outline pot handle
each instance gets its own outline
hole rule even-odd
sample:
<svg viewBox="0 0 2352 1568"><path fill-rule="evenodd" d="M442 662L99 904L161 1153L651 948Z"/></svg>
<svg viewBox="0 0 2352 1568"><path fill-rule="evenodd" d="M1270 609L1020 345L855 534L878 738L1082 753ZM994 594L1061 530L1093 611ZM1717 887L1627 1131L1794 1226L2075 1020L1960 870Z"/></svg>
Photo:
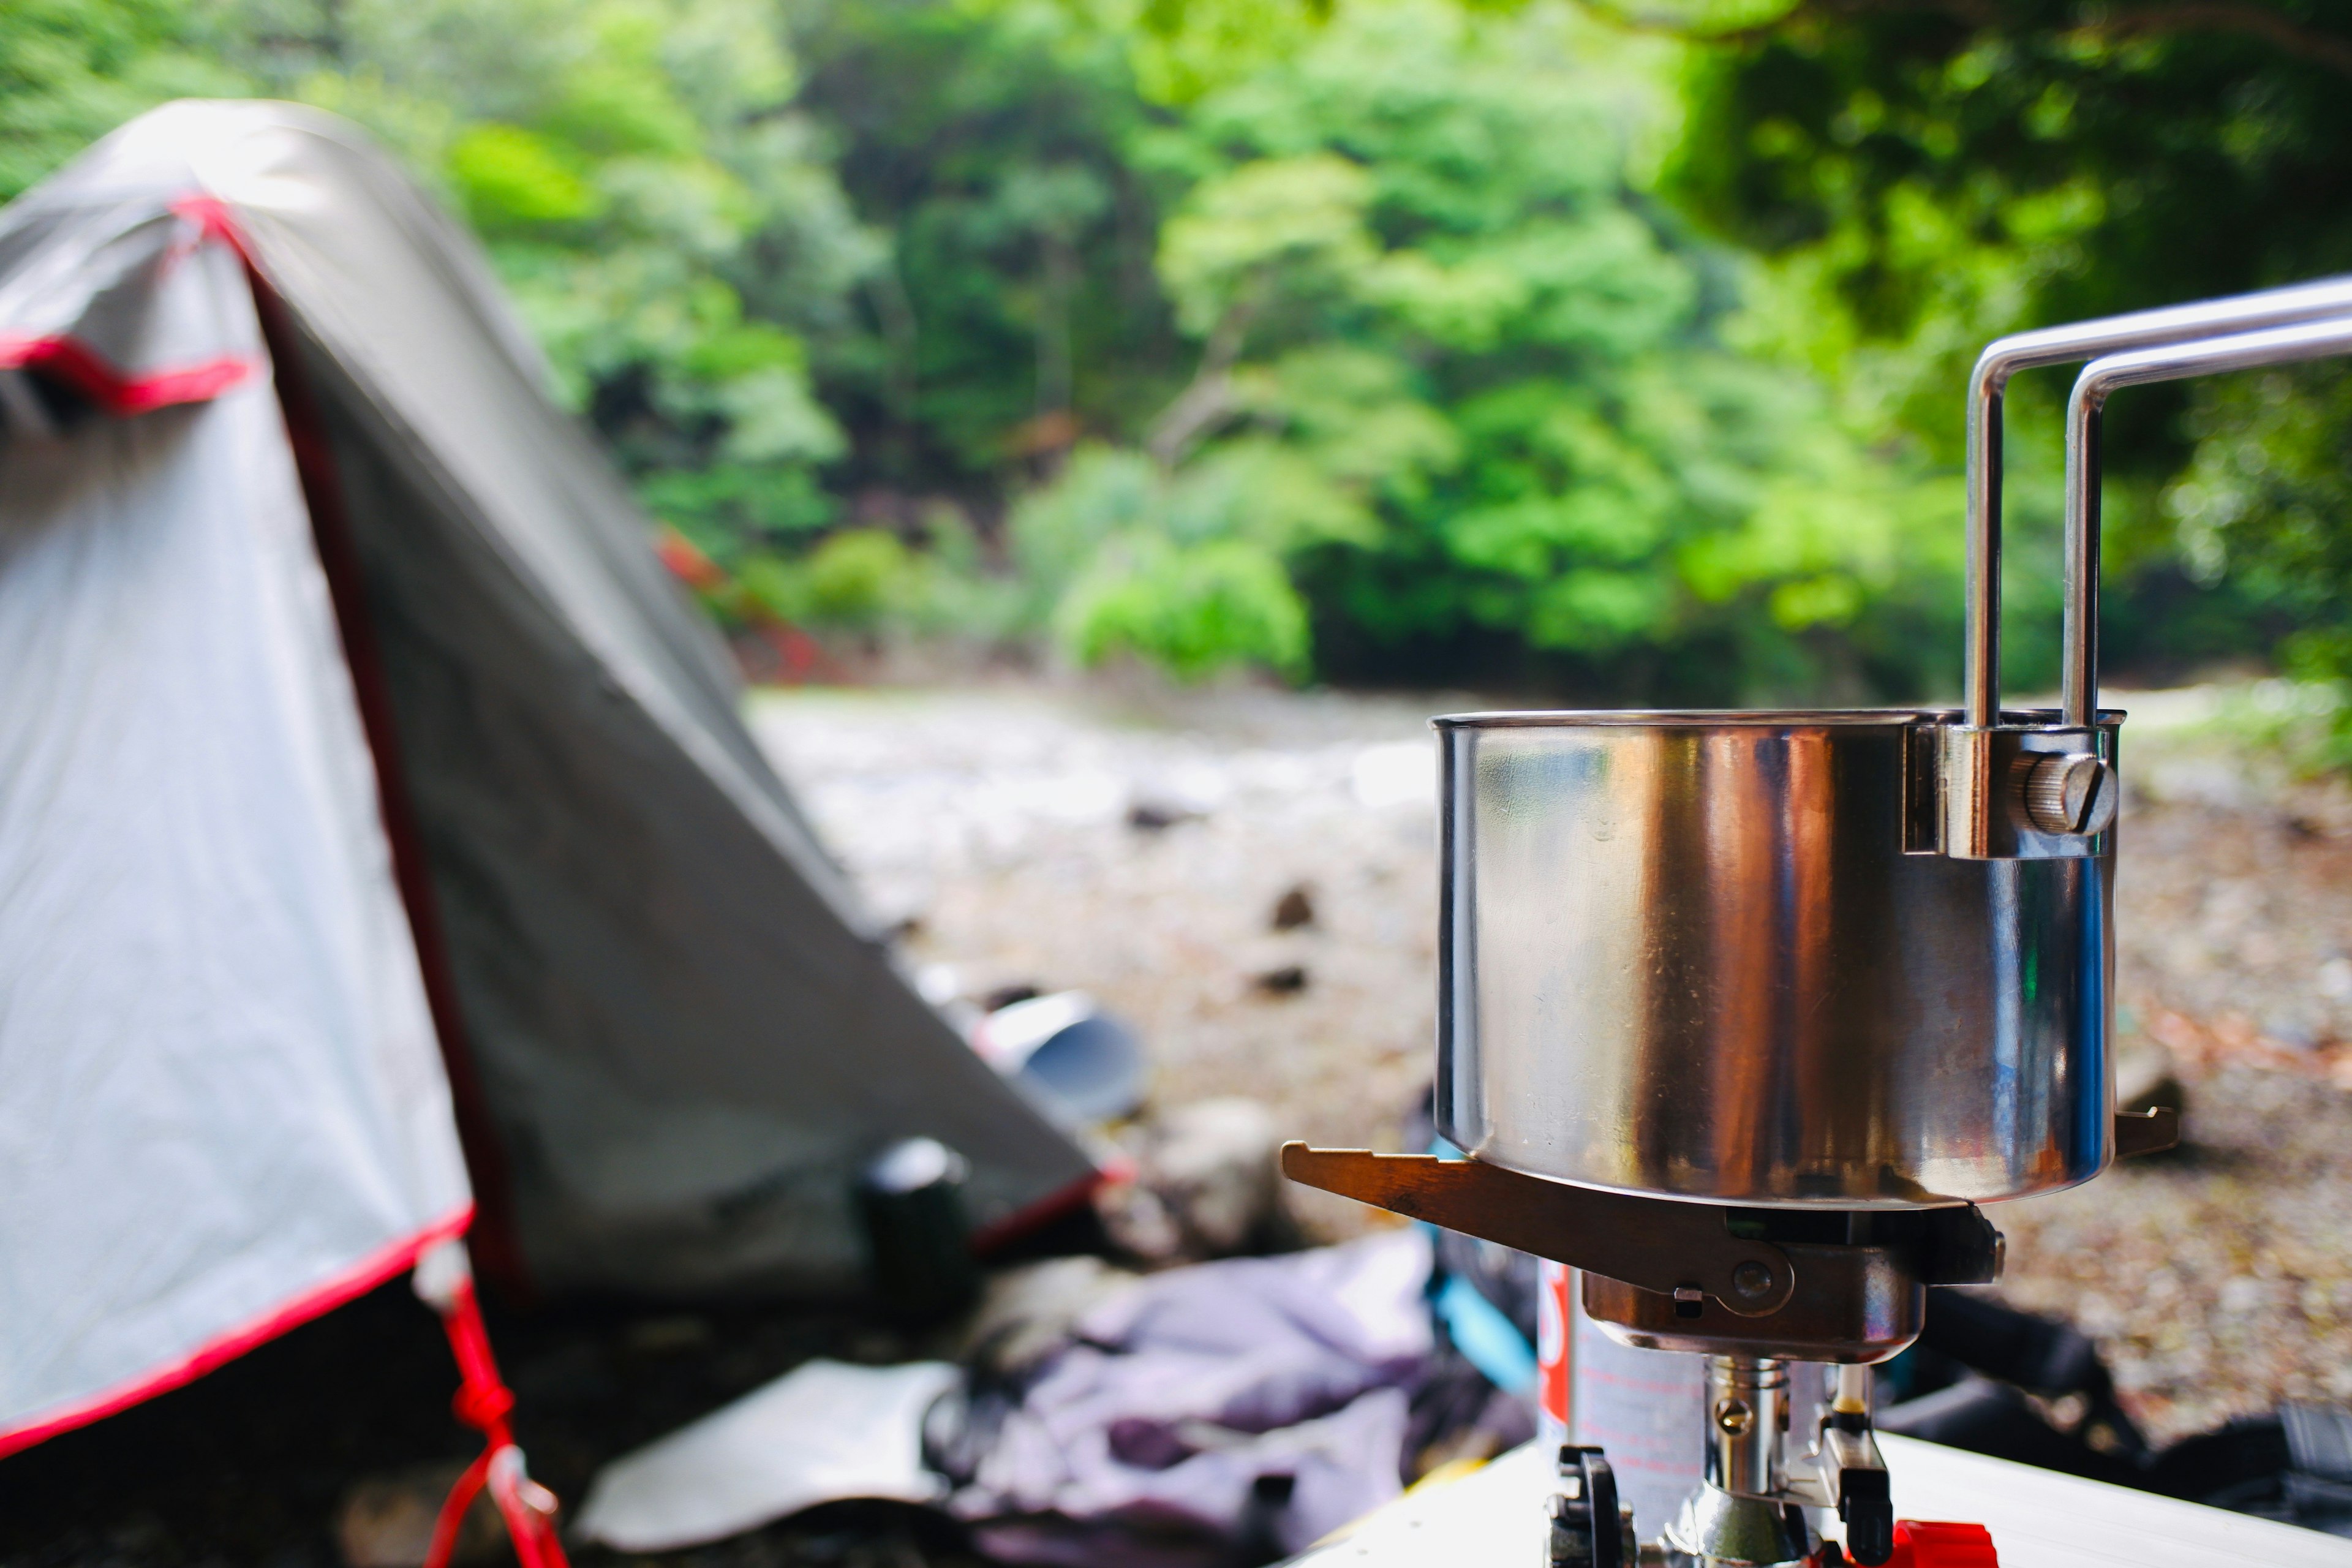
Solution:
<svg viewBox="0 0 2352 1568"><path fill-rule="evenodd" d="M2140 348L2095 360L2080 374L2069 398L2066 429L2066 526L2064 661L2062 673L2063 721L2072 727L2089 727L2096 711L2101 476L2101 420L2106 398L2118 388L2352 354L2352 313L2337 317Z"/></svg>
<svg viewBox="0 0 2352 1568"><path fill-rule="evenodd" d="M1968 542L1965 674L1966 726L1975 730L1997 726L2000 719L1999 667L2002 465L2002 406L2007 383L2019 371L2168 344L2194 343L2236 334L2352 315L2352 275L2238 296L2116 316L2002 337L1982 351L1970 377L1968 410ZM2068 723L2087 726L2095 716L2097 574L2096 430L2092 430L2088 448L2090 505L2078 513L2074 480L2069 481L2065 670ZM2070 476L2077 447L2069 414ZM2175 379L2158 374L2138 379ZM2179 375L2209 374L2190 368Z"/></svg>

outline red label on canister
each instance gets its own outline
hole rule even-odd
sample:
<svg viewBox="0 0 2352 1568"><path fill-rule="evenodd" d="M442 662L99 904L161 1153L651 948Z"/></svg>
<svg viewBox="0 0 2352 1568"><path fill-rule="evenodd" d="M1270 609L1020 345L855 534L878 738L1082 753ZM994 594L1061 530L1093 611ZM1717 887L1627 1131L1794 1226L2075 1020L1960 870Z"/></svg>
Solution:
<svg viewBox="0 0 2352 1568"><path fill-rule="evenodd" d="M1574 1335L1571 1331L1573 1271L1560 1263L1539 1259L1537 1311L1538 1398L1538 1434L1549 1449L1567 1441L1570 1422L1570 1394Z"/></svg>

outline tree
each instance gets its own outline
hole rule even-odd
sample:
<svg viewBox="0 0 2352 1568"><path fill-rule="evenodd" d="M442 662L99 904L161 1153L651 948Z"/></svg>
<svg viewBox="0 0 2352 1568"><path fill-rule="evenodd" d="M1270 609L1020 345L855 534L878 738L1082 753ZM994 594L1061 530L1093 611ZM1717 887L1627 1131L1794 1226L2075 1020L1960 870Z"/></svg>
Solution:
<svg viewBox="0 0 2352 1568"><path fill-rule="evenodd" d="M812 68L803 102L838 139L840 176L862 221L890 238L886 258L865 280L853 330L819 341L817 373L830 406L840 411L853 444L841 480L869 510L903 519L927 498L950 498L984 521L1000 513L1007 487L1053 467L1081 433L1122 437L1164 398L1179 350L1151 266L1163 192L1129 154L1151 113L1137 89L1122 37L1055 2L942 5L928 0L808 0L795 10L795 37Z"/></svg>
<svg viewBox="0 0 2352 1568"><path fill-rule="evenodd" d="M1673 121L1672 51L1542 0L1507 15L1415 0L218 0L36 1L0 18L0 68L23 86L0 121L0 164L30 180L100 127L184 85L301 98L362 121L473 224L551 362L557 394L592 422L721 614L1026 637L1049 627L1082 658L1133 653L1195 676L1232 663L1373 679L1507 679L1627 700L1920 696L1948 684L1956 637L1957 485L1832 378L1794 363L1793 290L1692 227L1633 166Z"/></svg>
<svg viewBox="0 0 2352 1568"><path fill-rule="evenodd" d="M1287 563L1289 590L1311 603L1320 667L1358 676L1517 675L1638 695L1714 699L1919 684L1916 606L1891 592L1902 573L1949 582L1912 524L1930 491L1845 438L1802 375L1732 353L1719 336L1734 291L1727 259L1697 245L1626 179L1622 44L1555 9L1482 20L1436 4L1341 6L1306 47L1207 89L1141 153L1185 184L1161 230L1158 272L1198 353L1194 375L1150 427L1143 455L1097 454L1015 518L1033 559L1069 562L1082 642L1087 605L1117 605L1127 626L1154 584L1188 584L1180 563L1205 551ZM1286 578L1264 571L1262 627L1286 624L1271 596Z"/></svg>
<svg viewBox="0 0 2352 1568"><path fill-rule="evenodd" d="M2352 25L2340 8L2307 0L2116 4L2074 0L1779 0L1769 16L1724 29L1673 24L1709 41L1694 55L1691 120L1672 190L1723 235L1778 257L1836 322L1828 337L1870 352L1894 416L1948 451L1957 437L1965 365L1981 342L2003 330L2278 284L2352 267ZM2352 488L2344 479L2352 430L2339 372L2319 369L2119 397L2110 422L2112 655L2180 662L2284 637L2287 654L2313 672L2352 673ZM2048 425L2063 384L2052 376L2011 418Z"/></svg>

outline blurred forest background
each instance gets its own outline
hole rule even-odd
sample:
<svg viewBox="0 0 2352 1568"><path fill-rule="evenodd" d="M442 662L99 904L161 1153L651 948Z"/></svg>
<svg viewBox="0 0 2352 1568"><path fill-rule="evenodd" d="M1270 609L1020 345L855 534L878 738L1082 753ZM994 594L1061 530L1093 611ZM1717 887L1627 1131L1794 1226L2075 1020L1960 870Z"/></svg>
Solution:
<svg viewBox="0 0 2352 1568"><path fill-rule="evenodd" d="M479 234L548 355L558 393L593 426L664 529L664 550L724 622L836 641L1153 663L1187 680L1238 667L1339 683L1478 685L1619 702L1913 701L1951 694L1958 662L1961 388L1977 348L2001 331L2352 268L2352 21L2319 0L13 0L0 10L0 196L24 189L131 114L173 96L272 94L332 109L380 136ZM2109 416L2109 668L2147 681L2234 660L2327 683L2352 674L2352 374L2324 367L2128 393ZM2035 374L2011 400L2012 688L2046 689L2054 668L2060 410L2066 373Z"/></svg>

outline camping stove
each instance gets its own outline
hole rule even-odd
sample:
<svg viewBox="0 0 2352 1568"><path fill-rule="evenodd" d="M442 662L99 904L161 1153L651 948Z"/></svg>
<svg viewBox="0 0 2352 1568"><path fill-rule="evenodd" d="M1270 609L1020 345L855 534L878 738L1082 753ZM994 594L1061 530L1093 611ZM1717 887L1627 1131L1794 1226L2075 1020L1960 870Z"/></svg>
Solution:
<svg viewBox="0 0 2352 1568"><path fill-rule="evenodd" d="M1897 1523L1871 1423L1871 1368L1918 1336L1927 1287L1990 1283L2000 1272L2001 1238L1975 1205L2085 1182L2115 1158L2171 1142L2170 1112L2114 1115L2109 1054L2118 713L2095 707L2099 405L2116 386L2352 352L2352 279L2031 332L1991 344L1971 380L1966 707L1951 710L1475 713L1435 720L1443 754L1438 1127L1467 1160L1286 1146L1290 1178L1581 1269L1583 1310L1622 1343L1706 1357L1704 1479L1671 1519L1633 1521L1598 1449L1562 1448L1546 1566L1991 1563L1992 1549L1976 1527ZM2004 711L1998 690L2000 400L2013 371L2103 355L2078 380L2069 413L2064 666L2058 710ZM1792 1374L1835 1383L1816 1431L1789 1431Z"/></svg>

